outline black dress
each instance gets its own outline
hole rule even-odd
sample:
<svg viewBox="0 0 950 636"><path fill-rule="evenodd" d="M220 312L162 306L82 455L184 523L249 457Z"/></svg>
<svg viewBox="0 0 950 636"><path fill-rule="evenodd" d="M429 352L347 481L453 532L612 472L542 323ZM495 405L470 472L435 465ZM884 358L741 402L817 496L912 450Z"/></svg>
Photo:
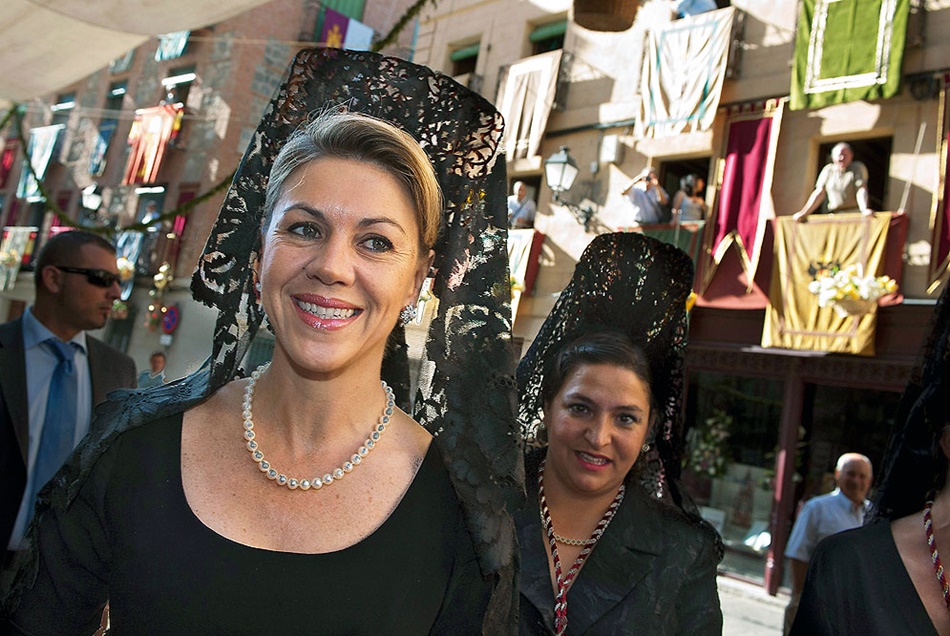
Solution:
<svg viewBox="0 0 950 636"><path fill-rule="evenodd" d="M490 590L476 564L472 542L461 515L459 504L435 445L431 445L417 475L391 516L371 535L351 547L327 554L299 554L251 548L224 538L205 526L193 513L184 496L180 467L181 415L150 423L121 435L101 457L70 510L43 526L40 538L41 564L36 585L24 594L14 619L18 627L31 634L92 634L102 607L108 598L114 634L376 634L479 633Z"/></svg>
<svg viewBox="0 0 950 636"><path fill-rule="evenodd" d="M819 543L810 561L799 607L791 632L792 636L854 635L869 636L917 635L936 636L936 632L898 553L889 524L882 522L832 535Z"/></svg>

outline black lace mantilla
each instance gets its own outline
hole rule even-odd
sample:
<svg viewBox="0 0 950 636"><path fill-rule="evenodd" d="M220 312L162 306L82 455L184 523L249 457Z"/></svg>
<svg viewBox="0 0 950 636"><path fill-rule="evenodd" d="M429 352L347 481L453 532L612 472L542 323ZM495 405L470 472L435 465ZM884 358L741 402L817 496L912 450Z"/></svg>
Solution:
<svg viewBox="0 0 950 636"><path fill-rule="evenodd" d="M523 498L523 467L516 439L514 364L510 343L511 321L507 260L506 166L498 151L503 131L502 118L488 101L447 77L421 66L372 53L325 49L301 50L268 107L241 162L194 275L191 288L195 298L218 311L212 355L199 371L174 383L146 391L115 393L99 408L92 432L53 481L60 487L46 489L41 493L39 518L49 506L68 506L94 463L118 433L156 419L186 410L243 372L239 366L264 316L253 295L252 267L260 247L260 227L268 172L285 139L313 114L333 107L374 115L404 129L420 142L433 164L444 195L443 227L437 242L432 292L440 302L429 327L416 397L409 401L404 333L397 327L389 350L398 353L385 362L382 376L396 391L401 406L413 402L412 416L434 434L463 507L484 574L498 581L484 626L486 633L508 633L514 625L516 550L513 525L506 509ZM34 565L21 562L16 589L34 577Z"/></svg>
<svg viewBox="0 0 950 636"><path fill-rule="evenodd" d="M654 392L661 411L648 451L639 456L635 472L641 485L653 497L677 507L696 523L715 533L711 526L702 519L695 505L682 491L678 482L684 450L682 408L685 387L683 370L688 332L686 303L692 288L693 265L688 255L676 247L637 233L615 233L597 236L585 250L568 285L563 291L517 370L520 399L518 419L522 434L529 446L543 445L543 404L541 389L546 371L560 347L585 331L601 327L620 330L644 350L650 365ZM722 545L716 534L721 556Z"/></svg>
<svg viewBox="0 0 950 636"><path fill-rule="evenodd" d="M870 509L865 518L865 524L897 519L921 511L927 499L936 488L945 487L943 480L946 469L939 443L944 427L950 423L950 285L941 294L932 317L928 337L897 409L887 452L880 470L881 478Z"/></svg>

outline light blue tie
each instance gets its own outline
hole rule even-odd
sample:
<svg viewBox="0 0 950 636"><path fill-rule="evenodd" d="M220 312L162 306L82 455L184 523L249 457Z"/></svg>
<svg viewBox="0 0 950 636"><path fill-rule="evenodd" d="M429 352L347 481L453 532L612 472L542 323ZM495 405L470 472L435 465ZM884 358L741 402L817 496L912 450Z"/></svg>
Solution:
<svg viewBox="0 0 950 636"><path fill-rule="evenodd" d="M78 392L78 379L75 371L74 356L81 346L73 342L64 343L56 338L50 338L42 342L59 360L52 376L46 407L46 412L33 475L32 494L28 522L32 517L36 495L58 470L73 450L77 416Z"/></svg>

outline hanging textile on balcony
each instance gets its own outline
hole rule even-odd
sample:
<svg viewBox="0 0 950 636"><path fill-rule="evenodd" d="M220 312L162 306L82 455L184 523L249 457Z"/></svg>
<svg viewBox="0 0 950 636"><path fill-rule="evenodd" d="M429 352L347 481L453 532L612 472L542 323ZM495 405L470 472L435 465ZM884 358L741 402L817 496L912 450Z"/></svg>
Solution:
<svg viewBox="0 0 950 636"><path fill-rule="evenodd" d="M3 147L2 154L0 154L0 189L5 189L19 148L18 139L5 139Z"/></svg>
<svg viewBox="0 0 950 636"><path fill-rule="evenodd" d="M507 245L510 279L512 325L516 320L520 299L523 294L530 294L539 268L539 258L545 235L533 229L515 229L509 231Z"/></svg>
<svg viewBox="0 0 950 636"><path fill-rule="evenodd" d="M35 128L31 129L27 151L36 179L26 164L22 166L17 192L17 197L32 202L42 200L42 196L37 179L42 180L57 148L60 132L64 130L64 125L59 124L50 126Z"/></svg>
<svg viewBox="0 0 950 636"><path fill-rule="evenodd" d="M938 123L938 135L940 139L939 154L939 185L935 197L934 215L931 221L932 234L931 243L932 247L929 271L931 293L950 276L950 114L947 110L950 105L950 73L946 73L942 79L943 89L940 93L940 101L939 112L944 115Z"/></svg>
<svg viewBox="0 0 950 636"><path fill-rule="evenodd" d="M792 109L817 108L850 101L893 97L899 92L902 62L905 45L910 0L802 0L796 39L790 91Z"/></svg>
<svg viewBox="0 0 950 636"><path fill-rule="evenodd" d="M0 242L0 291L14 288L19 270L23 262L29 259L38 228L34 227L20 226L4 228L2 242Z"/></svg>
<svg viewBox="0 0 950 636"><path fill-rule="evenodd" d="M170 105L165 104L137 111L128 139L131 148L122 185L155 182L168 144L177 134L180 127L183 109L180 104Z"/></svg>
<svg viewBox="0 0 950 636"><path fill-rule="evenodd" d="M100 177L105 167L105 155L117 124L117 120L111 119L101 121L95 140L90 160L89 174Z"/></svg>
<svg viewBox="0 0 950 636"><path fill-rule="evenodd" d="M158 62L179 58L184 53L190 34L189 29L175 32L164 34L159 36L159 41L154 58Z"/></svg>
<svg viewBox="0 0 950 636"><path fill-rule="evenodd" d="M371 46L374 32L372 28L355 19L349 17L330 8L326 8L320 41L330 48L341 48L351 50L369 50Z"/></svg>
<svg viewBox="0 0 950 636"><path fill-rule="evenodd" d="M505 142L506 160L536 157L545 130L548 117L554 102L562 54L562 49L522 59L502 70L500 80L500 90L496 103L505 120Z"/></svg>
<svg viewBox="0 0 950 636"><path fill-rule="evenodd" d="M879 213L872 217L864 217L857 212L832 215L814 215L805 222L797 222L787 216L775 220L775 262L770 289L770 303L767 308L762 340L762 347L779 347L791 349L874 355L874 336L878 304L871 303L852 314L843 316L833 307L818 307L818 296L808 286L824 272L855 266L864 274L880 275L884 267L886 241L891 220L891 214Z"/></svg>
<svg viewBox="0 0 950 636"><path fill-rule="evenodd" d="M677 135L682 133L708 130L715 119L725 74L732 34L735 8L730 7L673 21L664 28L650 31L640 77L640 115L637 119L637 133L639 137L660 137Z"/></svg>
<svg viewBox="0 0 950 636"><path fill-rule="evenodd" d="M124 231L117 234L114 241L116 249L117 265L120 276L120 288L121 292L120 299L124 301L130 299L134 283L135 265L138 261L143 243L144 233L137 231Z"/></svg>
<svg viewBox="0 0 950 636"><path fill-rule="evenodd" d="M763 103L741 105L730 108L726 124L726 149L721 161L721 184L718 200L710 219L714 229L710 236L709 250L711 261L704 269L703 290L708 286L729 249L734 247L739 254L741 266L747 282L747 288L751 288L762 253L763 244L768 222L776 216L771 195L775 156L785 100L770 100Z"/></svg>
<svg viewBox="0 0 950 636"><path fill-rule="evenodd" d="M654 224L641 225L617 228L622 232L638 232L655 239L678 247L689 255L694 264L694 271L698 273L703 251L703 238L706 221L684 221L680 223Z"/></svg>

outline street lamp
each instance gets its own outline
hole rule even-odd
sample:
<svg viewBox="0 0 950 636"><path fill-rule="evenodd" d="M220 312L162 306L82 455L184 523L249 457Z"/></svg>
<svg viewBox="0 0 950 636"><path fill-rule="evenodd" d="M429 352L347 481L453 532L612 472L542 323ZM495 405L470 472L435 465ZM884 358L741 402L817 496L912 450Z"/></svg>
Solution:
<svg viewBox="0 0 950 636"><path fill-rule="evenodd" d="M576 162L569 154L569 148L562 145L558 151L545 160L544 165L545 178L547 186L554 194L554 201L570 210L574 215L577 221L584 226L585 230L589 230L590 223L594 215L594 210L588 206L580 206L562 198L562 194L570 189L573 185L579 172Z"/></svg>

